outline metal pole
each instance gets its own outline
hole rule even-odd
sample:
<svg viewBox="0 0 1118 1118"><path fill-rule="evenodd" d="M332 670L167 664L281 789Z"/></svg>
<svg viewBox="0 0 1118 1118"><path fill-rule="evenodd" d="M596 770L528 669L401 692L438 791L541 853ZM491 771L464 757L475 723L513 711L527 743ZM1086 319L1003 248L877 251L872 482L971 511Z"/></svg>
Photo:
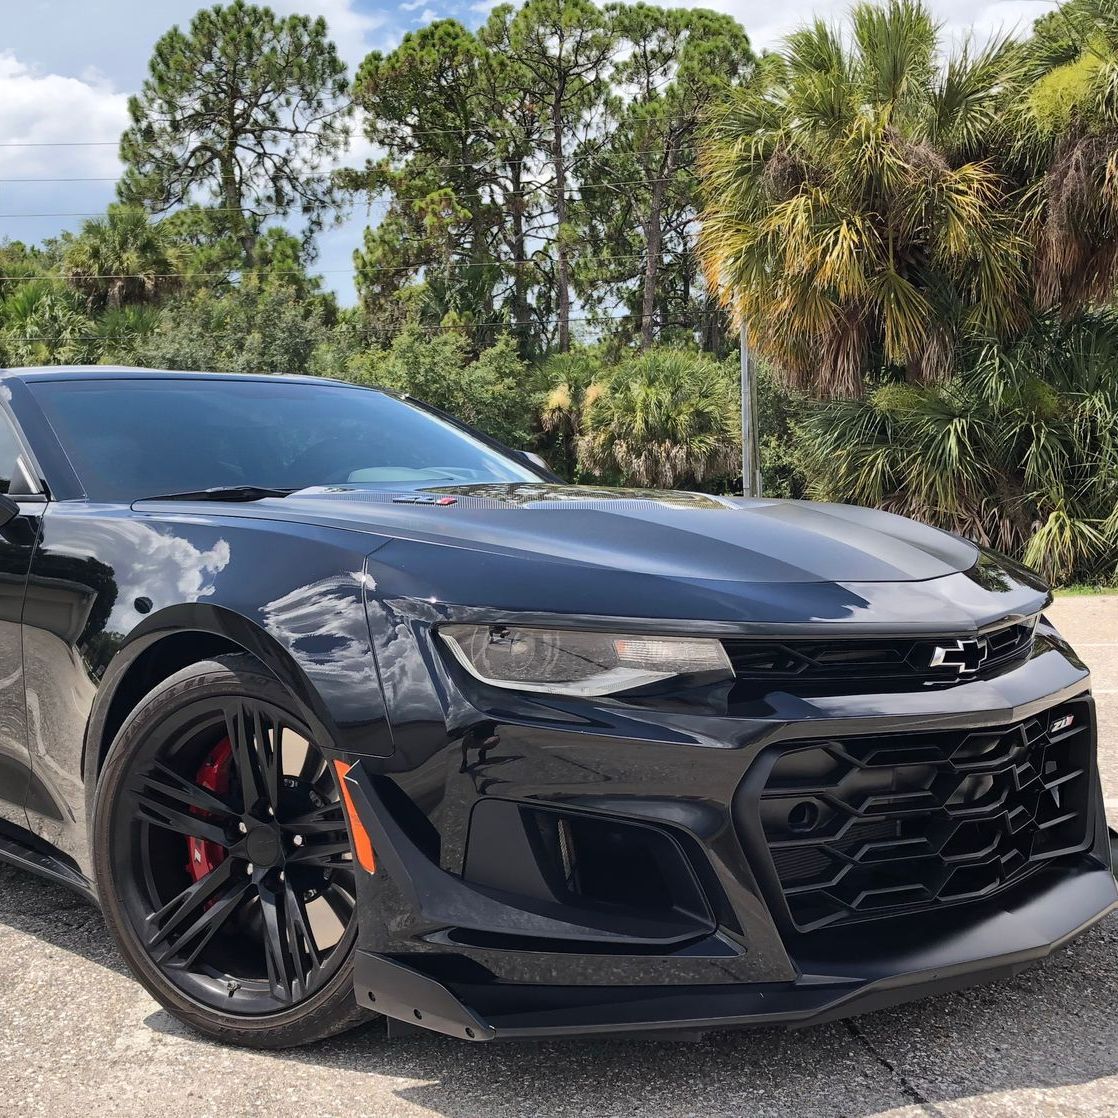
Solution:
<svg viewBox="0 0 1118 1118"><path fill-rule="evenodd" d="M756 390L750 359L748 325L743 316L740 327L741 405L742 427L742 461L743 495L747 497L761 497L761 481L756 433Z"/></svg>

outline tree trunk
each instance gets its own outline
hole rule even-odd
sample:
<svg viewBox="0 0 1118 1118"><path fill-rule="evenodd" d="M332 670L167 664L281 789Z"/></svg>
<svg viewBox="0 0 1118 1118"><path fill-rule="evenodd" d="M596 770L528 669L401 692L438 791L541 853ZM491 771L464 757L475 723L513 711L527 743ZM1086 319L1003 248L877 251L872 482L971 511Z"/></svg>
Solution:
<svg viewBox="0 0 1118 1118"><path fill-rule="evenodd" d="M558 308L558 349L562 354L570 351L570 268L565 237L567 210L566 199L565 158L562 129L562 109L564 98L564 90L561 82L557 87L552 103L552 155L554 182L553 201L557 224L557 248L556 265Z"/></svg>
<svg viewBox="0 0 1118 1118"><path fill-rule="evenodd" d="M527 250L524 229L525 200L523 186L523 159L512 160L511 169L512 198L510 209L510 219L511 229L510 246L513 256L513 286L512 307L514 319L514 333L517 339L518 355L526 361L534 355L530 351L530 330L528 322L528 289L526 255Z"/></svg>
<svg viewBox="0 0 1118 1118"><path fill-rule="evenodd" d="M255 257L256 237L241 207L241 199L236 177L234 156L230 155L222 160L221 169L222 196L226 212L226 217L233 235L242 249L244 270L248 271L254 266Z"/></svg>
<svg viewBox="0 0 1118 1118"><path fill-rule="evenodd" d="M654 343L654 316L657 285L661 260L662 231L661 218L666 182L662 176L653 181L648 217L644 225L646 245L646 262L643 289L641 317L641 351L647 351Z"/></svg>

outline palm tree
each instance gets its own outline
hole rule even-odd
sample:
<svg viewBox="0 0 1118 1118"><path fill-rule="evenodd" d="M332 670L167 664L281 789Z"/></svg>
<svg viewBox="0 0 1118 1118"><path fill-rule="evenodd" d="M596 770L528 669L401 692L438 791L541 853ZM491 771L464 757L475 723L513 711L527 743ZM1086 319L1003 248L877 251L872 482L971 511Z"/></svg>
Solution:
<svg viewBox="0 0 1118 1118"><path fill-rule="evenodd" d="M538 368L537 376L541 389L538 395L537 406L542 438L542 450L549 463L560 475L571 478L576 475L578 464L578 439L582 431L582 415L602 391L600 381L603 369L600 355L590 350L577 348L569 352L552 354Z"/></svg>
<svg viewBox="0 0 1118 1118"><path fill-rule="evenodd" d="M1054 580L1114 578L1118 560L1118 317L1114 310L1084 314L1067 323L1054 314L1039 321L1016 346L972 345L960 353L958 373L947 384L923 386L893 383L878 388L863 400L832 401L815 405L801 420L799 446L809 480L809 497L878 506L952 530L1021 557Z"/></svg>
<svg viewBox="0 0 1118 1118"><path fill-rule="evenodd" d="M177 285L168 242L159 224L152 223L143 208L118 204L110 206L106 215L86 222L81 231L67 246L63 255L62 272L68 283L85 296L92 310L115 309L125 305L148 302Z"/></svg>
<svg viewBox="0 0 1118 1118"><path fill-rule="evenodd" d="M1111 301L1118 276L1118 0L1072 0L1038 21L1024 54L1029 84L1013 106L1014 155L1021 161L1021 172L1032 180L1023 205L1035 254L1035 275L1038 301L1044 307L1060 307L1066 316L1094 303Z"/></svg>
<svg viewBox="0 0 1118 1118"><path fill-rule="evenodd" d="M94 332L100 364L143 364L142 347L158 327L160 308L136 304L105 310L95 321Z"/></svg>
<svg viewBox="0 0 1118 1118"><path fill-rule="evenodd" d="M583 398L578 454L582 470L625 484L656 487L691 487L740 475L739 406L735 383L725 368L707 355L675 349L656 349L616 366L601 383L588 389Z"/></svg>
<svg viewBox="0 0 1118 1118"><path fill-rule="evenodd" d="M89 360L94 351L93 322L74 305L74 296L49 278L23 284L0 303L0 346L8 364L23 365L81 363Z"/></svg>
<svg viewBox="0 0 1118 1118"><path fill-rule="evenodd" d="M794 383L825 395L859 395L867 369L898 366L913 383L941 379L951 371L957 339L971 329L995 337L1010 335L1025 324L1028 308L1027 245L1019 229L1012 188L991 156L1006 147L1000 110L1020 72L1019 47L1003 39L978 49L968 44L941 65L937 26L919 0L892 0L884 6L857 5L846 33L818 21L791 35L780 53L764 58L754 81L730 93L709 119L701 152L705 199L699 248L708 283L734 313L746 317L759 347Z"/></svg>

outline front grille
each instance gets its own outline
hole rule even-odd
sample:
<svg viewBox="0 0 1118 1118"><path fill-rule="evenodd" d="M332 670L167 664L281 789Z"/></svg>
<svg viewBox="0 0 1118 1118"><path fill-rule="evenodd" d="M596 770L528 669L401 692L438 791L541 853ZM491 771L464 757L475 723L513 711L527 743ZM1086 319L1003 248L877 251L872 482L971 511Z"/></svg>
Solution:
<svg viewBox="0 0 1118 1118"><path fill-rule="evenodd" d="M853 694L943 686L999 675L1027 660L1032 651L1036 621L1035 616L970 638L885 637L881 638L840 638L776 641L764 639L731 639L723 642L742 691L757 696L778 690L800 695ZM934 665L937 649L942 650L944 663Z"/></svg>
<svg viewBox="0 0 1118 1118"><path fill-rule="evenodd" d="M991 894L1019 879L1042 861L1083 847L1087 838L1093 744L1091 703L1079 699L1013 725L978 730L849 737L812 741L779 754L760 793L760 821L782 895L796 929L801 931L888 915L930 910Z"/></svg>

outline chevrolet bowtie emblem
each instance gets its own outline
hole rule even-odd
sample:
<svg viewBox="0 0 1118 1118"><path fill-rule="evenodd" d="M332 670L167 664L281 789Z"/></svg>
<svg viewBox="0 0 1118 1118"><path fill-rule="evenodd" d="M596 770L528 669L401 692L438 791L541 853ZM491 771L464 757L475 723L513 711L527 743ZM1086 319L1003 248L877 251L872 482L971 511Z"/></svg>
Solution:
<svg viewBox="0 0 1118 1118"><path fill-rule="evenodd" d="M988 657L989 649L986 639L967 639L954 640L953 644L934 647L930 662L930 668L952 669L960 676L977 673Z"/></svg>

